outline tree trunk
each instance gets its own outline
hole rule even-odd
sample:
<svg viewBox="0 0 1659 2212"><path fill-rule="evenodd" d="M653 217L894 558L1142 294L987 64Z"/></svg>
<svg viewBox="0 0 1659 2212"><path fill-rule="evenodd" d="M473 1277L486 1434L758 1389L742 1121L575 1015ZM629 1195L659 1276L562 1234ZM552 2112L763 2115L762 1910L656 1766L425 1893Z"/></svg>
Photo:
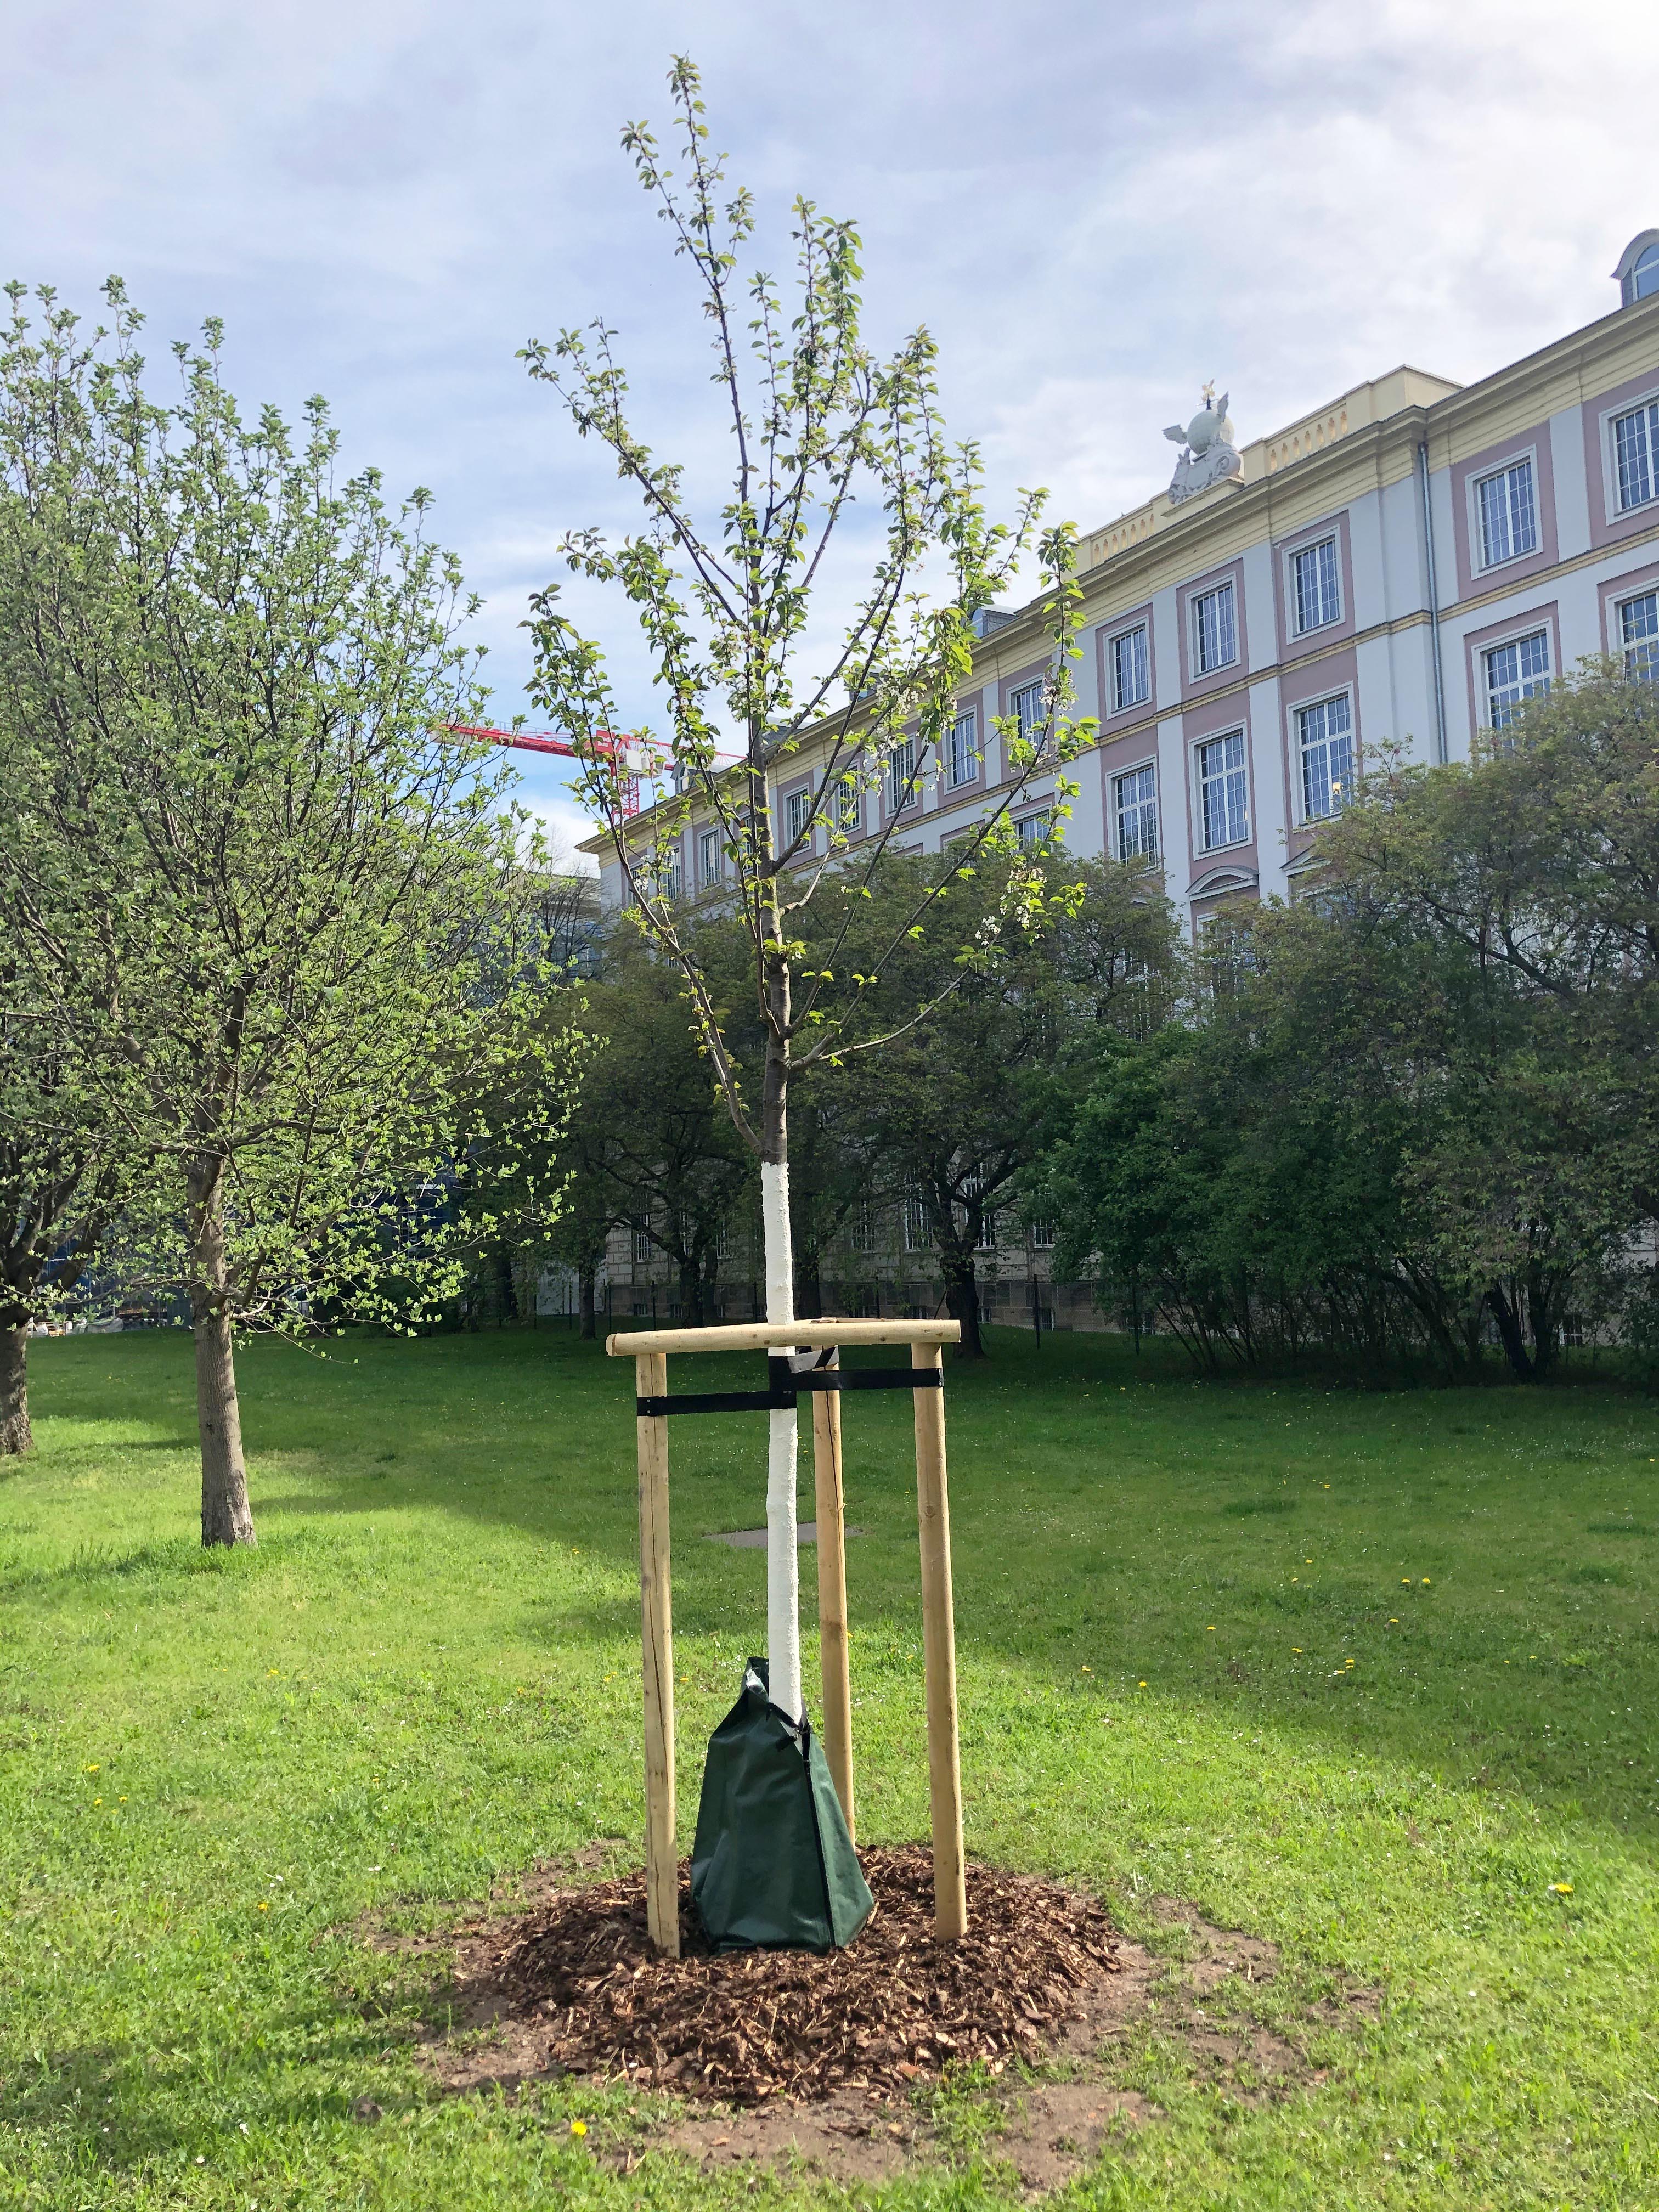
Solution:
<svg viewBox="0 0 1659 2212"><path fill-rule="evenodd" d="M823 1294L820 1254L815 1249L799 1256L795 1264L795 1318L821 1318L823 1312Z"/></svg>
<svg viewBox="0 0 1659 2212"><path fill-rule="evenodd" d="M0 1326L0 1457L20 1455L32 1449L33 1441L27 1397L27 1335L23 1326Z"/></svg>
<svg viewBox="0 0 1659 2212"><path fill-rule="evenodd" d="M1559 1284L1548 1285L1541 1269L1534 1267L1528 1272L1527 1309L1530 1336L1534 1380L1544 1381L1553 1370L1561 1334L1562 1321L1567 1298Z"/></svg>
<svg viewBox="0 0 1659 2212"><path fill-rule="evenodd" d="M981 1329L981 1313L975 1261L971 1252L965 1255L946 1251L940 1257L945 1279L947 1311L961 1325L961 1339L957 1355L961 1359L980 1359L987 1356Z"/></svg>
<svg viewBox="0 0 1659 2212"><path fill-rule="evenodd" d="M701 1267L695 1251L684 1254L678 1261L678 1267L682 1320L686 1326L700 1327L703 1320Z"/></svg>
<svg viewBox="0 0 1659 2212"><path fill-rule="evenodd" d="M1534 1364L1527 1351L1520 1317L1500 1285L1493 1284L1487 1291L1487 1300L1495 1320L1504 1350L1513 1370L1520 1380L1528 1381L1534 1379Z"/></svg>
<svg viewBox="0 0 1659 2212"><path fill-rule="evenodd" d="M597 1336L596 1305L596 1266L586 1265L579 1269L580 1339L583 1340L594 1341Z"/></svg>
<svg viewBox="0 0 1659 2212"><path fill-rule="evenodd" d="M498 1245L494 1258L495 1299L498 1310L498 1326L505 1327L520 1317L511 1255L504 1245Z"/></svg>
<svg viewBox="0 0 1659 2212"><path fill-rule="evenodd" d="M767 1520L769 1699L793 1723L802 1717L797 1504L798 1414L793 1407L773 1409L769 1417ZM787 1323L794 1320L793 1254L788 1182L787 1103L788 1073L781 1040L790 1017L788 969L780 962L769 975L769 1008L775 1030L769 1041L763 1081L761 1171L767 1321Z"/></svg>
<svg viewBox="0 0 1659 2212"><path fill-rule="evenodd" d="M203 1546L252 1544L256 1540L247 1494L234 1367L222 1218L222 1161L210 1160L191 1165L188 1179L195 1229L195 1278L191 1287L195 1341L198 1419L202 1471L201 1528Z"/></svg>

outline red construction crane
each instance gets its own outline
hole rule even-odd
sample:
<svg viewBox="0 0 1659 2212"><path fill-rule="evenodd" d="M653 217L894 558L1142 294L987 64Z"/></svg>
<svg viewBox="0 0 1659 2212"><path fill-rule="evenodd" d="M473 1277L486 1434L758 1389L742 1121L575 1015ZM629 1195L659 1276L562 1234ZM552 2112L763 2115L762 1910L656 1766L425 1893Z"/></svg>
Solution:
<svg viewBox="0 0 1659 2212"><path fill-rule="evenodd" d="M506 748L578 759L595 756L611 760L617 774L623 815L632 817L640 811L641 775L662 774L668 764L660 755L651 752L637 737L602 731L584 745L550 732L530 732L508 731L495 726L448 723L439 726L448 734L497 744ZM743 756L720 752L713 757L717 762L735 762Z"/></svg>
<svg viewBox="0 0 1659 2212"><path fill-rule="evenodd" d="M648 763L643 747L633 738L602 732L585 748L568 738L550 732L532 732L507 731L492 726L448 724L441 726L450 734L500 744L507 748L578 759L591 754L611 759L617 769L623 814L632 817L639 812L641 775Z"/></svg>

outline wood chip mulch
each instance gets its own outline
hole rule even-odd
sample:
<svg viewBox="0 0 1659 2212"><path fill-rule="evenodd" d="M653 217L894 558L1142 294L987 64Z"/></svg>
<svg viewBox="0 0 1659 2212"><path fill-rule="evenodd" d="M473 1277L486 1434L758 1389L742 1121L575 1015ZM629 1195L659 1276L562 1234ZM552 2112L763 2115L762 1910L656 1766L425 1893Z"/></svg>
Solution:
<svg viewBox="0 0 1659 2212"><path fill-rule="evenodd" d="M1054 1885L974 1864L967 1873L969 1933L954 1945L933 1942L931 1853L922 1846L860 1852L877 1909L853 1946L823 1955L799 1950L711 1954L691 1912L685 1869L681 1880L682 1959L661 1961L647 1943L641 1875L565 1891L501 1933L495 1955L477 1961L511 2011L543 2019L552 2031L549 2057L573 2071L627 2075L640 2085L749 2105L775 2096L818 2100L847 2087L892 2092L955 2061L983 2060L999 2073L1011 2057L1034 2057L1053 2044L1103 1978L1120 1970L1115 1936L1096 1901Z"/></svg>

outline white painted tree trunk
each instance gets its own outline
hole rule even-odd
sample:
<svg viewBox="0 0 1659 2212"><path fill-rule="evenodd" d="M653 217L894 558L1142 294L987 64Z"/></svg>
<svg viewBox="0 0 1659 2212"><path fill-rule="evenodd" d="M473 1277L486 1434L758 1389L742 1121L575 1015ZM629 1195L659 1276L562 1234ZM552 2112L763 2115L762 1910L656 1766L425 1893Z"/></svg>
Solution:
<svg viewBox="0 0 1659 2212"><path fill-rule="evenodd" d="M770 1702L796 1723L802 1716L797 1513L798 1414L793 1408L773 1410L769 1415L767 1513L768 1605L768 1652ZM769 1322L793 1322L793 1261L787 1164L761 1164L767 1313Z"/></svg>

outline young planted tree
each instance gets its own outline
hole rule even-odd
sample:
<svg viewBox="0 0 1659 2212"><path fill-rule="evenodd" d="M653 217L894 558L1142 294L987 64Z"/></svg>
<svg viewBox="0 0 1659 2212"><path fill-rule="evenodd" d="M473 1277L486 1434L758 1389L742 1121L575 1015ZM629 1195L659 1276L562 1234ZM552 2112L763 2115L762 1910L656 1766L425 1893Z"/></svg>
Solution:
<svg viewBox="0 0 1659 2212"><path fill-rule="evenodd" d="M455 634L466 606L455 564L423 535L424 494L389 513L371 473L337 482L337 441L318 401L297 437L272 410L246 423L222 382L215 351L178 350L181 388L170 407L146 395L135 313L112 285L112 329L87 340L50 297L37 335L16 293L0 365L0 738L9 807L0 826L0 907L34 1008L100 1139L144 1170L125 1193L121 1229L128 1276L187 1291L195 1328L204 1543L252 1541L233 1352L239 1324L304 1328L319 1310L392 1318L453 1289L463 1218L448 1194L481 1133L477 1106L497 1066L536 1059L529 1112L556 1125L567 1111L576 1056L567 1029L545 1022L538 934L499 769L442 738L439 725L479 719L474 664Z"/></svg>
<svg viewBox="0 0 1659 2212"><path fill-rule="evenodd" d="M873 998L843 971L833 932L827 953L803 954L802 909L855 891L893 834L893 823L866 842L854 833L869 788L891 775L901 796L934 772L937 745L971 665L974 623L1032 545L1042 501L1028 495L1012 526L986 520L975 448L948 444L935 391L935 345L923 329L880 356L861 329L859 235L803 198L793 205L793 302L766 272L738 273L757 225L751 194L726 190L721 161L711 152L696 69L681 58L671 71L683 167L671 171L647 128L629 125L622 141L692 273L714 348L713 385L732 464L726 495L703 507L682 466L657 459L635 430L612 331L603 324L528 348L530 371L557 391L580 435L599 440L642 503L643 527L614 543L593 529L571 532L563 550L578 576L618 590L635 607L663 706L653 741L668 757L673 789L640 823L627 818L596 744L620 722L602 652L544 594L536 601L537 699L588 747L587 799L613 836L633 914L657 949L683 975L714 1083L761 1167L768 1316L781 1323L795 1318L788 1181L790 1085L813 1063L872 1050L884 1040ZM743 1066L673 898L668 851L694 814L718 826L735 911L748 936L750 1006L762 1037L757 1066ZM1060 529L1042 539L1051 664L1042 716L997 729L1006 774L998 803L958 854L962 865L989 844L1012 844L1007 811L1036 775L1057 769L1085 737L1067 718L1074 594L1071 532ZM793 1410L771 1415L767 1510L770 1697L792 1720L801 1713L796 1566L796 1423ZM894 934L951 928L947 872L921 890ZM861 553L868 567L844 621L821 611L834 561ZM811 772L810 805L794 822L780 821L779 779L794 763ZM1018 915L1040 894L1037 878L1013 871L1008 908Z"/></svg>

